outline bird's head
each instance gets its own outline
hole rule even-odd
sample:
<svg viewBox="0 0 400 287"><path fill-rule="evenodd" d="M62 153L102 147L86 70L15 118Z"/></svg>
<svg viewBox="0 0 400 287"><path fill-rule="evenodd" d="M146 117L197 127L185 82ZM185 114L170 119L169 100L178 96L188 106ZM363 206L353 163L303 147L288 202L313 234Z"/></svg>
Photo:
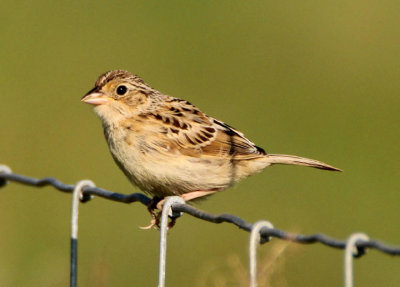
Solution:
<svg viewBox="0 0 400 287"><path fill-rule="evenodd" d="M102 74L97 80L93 89L92 89L82 97L81 101L95 106L95 112L103 119L108 121L117 118L120 116L128 116L140 112L140 107L144 106L148 101L148 96L157 93L157 91L148 86L141 78L126 71L122 70L114 70Z"/></svg>
<svg viewBox="0 0 400 287"><path fill-rule="evenodd" d="M122 102L128 105L132 105L139 104L148 95L155 91L150 87L139 77L123 70L113 70L100 75L95 84L94 88L89 91L86 95L82 97L81 101L95 106L112 104L114 102Z"/></svg>

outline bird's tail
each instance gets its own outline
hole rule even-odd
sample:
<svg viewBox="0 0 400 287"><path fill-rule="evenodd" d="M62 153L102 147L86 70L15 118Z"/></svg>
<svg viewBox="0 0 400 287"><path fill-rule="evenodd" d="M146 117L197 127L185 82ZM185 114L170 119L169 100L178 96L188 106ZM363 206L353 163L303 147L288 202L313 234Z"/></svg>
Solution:
<svg viewBox="0 0 400 287"><path fill-rule="evenodd" d="M322 162L315 160L296 156L279 154L268 154L267 157L270 164L281 164L294 165L298 165L307 166L320 169L335 171L343 171L339 169Z"/></svg>

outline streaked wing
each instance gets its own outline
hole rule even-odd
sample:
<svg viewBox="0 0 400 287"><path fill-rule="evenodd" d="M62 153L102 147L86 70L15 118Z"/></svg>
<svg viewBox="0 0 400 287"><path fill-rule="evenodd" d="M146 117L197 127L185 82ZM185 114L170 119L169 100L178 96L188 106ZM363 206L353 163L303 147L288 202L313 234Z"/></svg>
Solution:
<svg viewBox="0 0 400 287"><path fill-rule="evenodd" d="M156 128L159 135L154 143L159 146L163 146L167 145L169 149L177 149L183 154L197 157L201 156L220 157L230 157L236 160L243 160L261 157L265 155L265 151L261 148L257 147L242 134L226 124L210 117L206 115L188 102L174 98L172 98L163 107L157 107L157 111L142 116L145 117L149 127Z"/></svg>

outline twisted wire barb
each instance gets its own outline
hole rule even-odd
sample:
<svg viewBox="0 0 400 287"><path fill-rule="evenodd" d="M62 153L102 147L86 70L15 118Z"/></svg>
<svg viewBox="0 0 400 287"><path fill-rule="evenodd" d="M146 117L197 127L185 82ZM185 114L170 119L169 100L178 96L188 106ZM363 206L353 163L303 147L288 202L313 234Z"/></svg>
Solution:
<svg viewBox="0 0 400 287"><path fill-rule="evenodd" d="M321 243L326 246L339 249L345 249L346 245L346 241L329 237L323 234L315 234L309 235L295 234L273 228L275 229L264 229L260 231L261 241L268 241L268 237L275 237L281 239L303 244ZM221 223L225 222L233 224L247 232L251 232L252 224L234 215L226 214L215 215L198 209L187 204L180 204L176 203L172 205L173 212L183 212L199 219L214 223ZM40 179L29 177L14 173L0 172L0 187L5 185L7 181L11 181L35 187L54 186L58 191L68 192L72 192L76 186L66 184L52 177L47 177ZM113 192L96 187L90 187L86 186L82 188L83 195L82 202L86 202L90 200L90 196L93 195L119 202L128 203L139 202L146 206L150 203L151 199L143 194L139 193L124 194ZM359 254L363 254L363 250L367 248L371 249L375 249L389 255L400 256L400 248L395 246L391 246L376 240L369 240L356 243L356 248L360 250Z"/></svg>

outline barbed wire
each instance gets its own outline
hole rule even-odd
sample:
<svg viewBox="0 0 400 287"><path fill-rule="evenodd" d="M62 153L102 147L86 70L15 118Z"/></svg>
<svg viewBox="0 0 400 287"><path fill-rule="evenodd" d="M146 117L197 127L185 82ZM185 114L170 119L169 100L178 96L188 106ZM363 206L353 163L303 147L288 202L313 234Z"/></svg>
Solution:
<svg viewBox="0 0 400 287"><path fill-rule="evenodd" d="M310 235L296 234L274 228L263 228L260 232L260 239L261 243L268 242L270 237L273 237L298 243L305 244L320 243L326 246L339 249L345 249L347 240L339 240L319 233ZM182 204L174 203L171 208L174 214L182 212L190 215L199 219L214 223L222 223L224 222L233 224L245 231L251 232L253 224L248 222L237 216L229 214L225 214L215 215L196 208L188 204ZM66 184L55 178L49 177L38 179L10 172L0 172L0 187L6 186L8 180L30 186L38 187L53 186L59 191L72 193L75 187L74 185ZM80 202L86 202L90 200L93 195L114 201L130 204L128 203L139 202L146 206L150 204L152 199L141 193L123 194L110 191L97 187L90 187L86 186L82 188L83 196ZM356 243L357 252L355 256L358 257L362 256L367 248L371 249L375 249L389 255L397 256L400 255L400 247L391 246L377 240L370 240L366 241L361 241Z"/></svg>

